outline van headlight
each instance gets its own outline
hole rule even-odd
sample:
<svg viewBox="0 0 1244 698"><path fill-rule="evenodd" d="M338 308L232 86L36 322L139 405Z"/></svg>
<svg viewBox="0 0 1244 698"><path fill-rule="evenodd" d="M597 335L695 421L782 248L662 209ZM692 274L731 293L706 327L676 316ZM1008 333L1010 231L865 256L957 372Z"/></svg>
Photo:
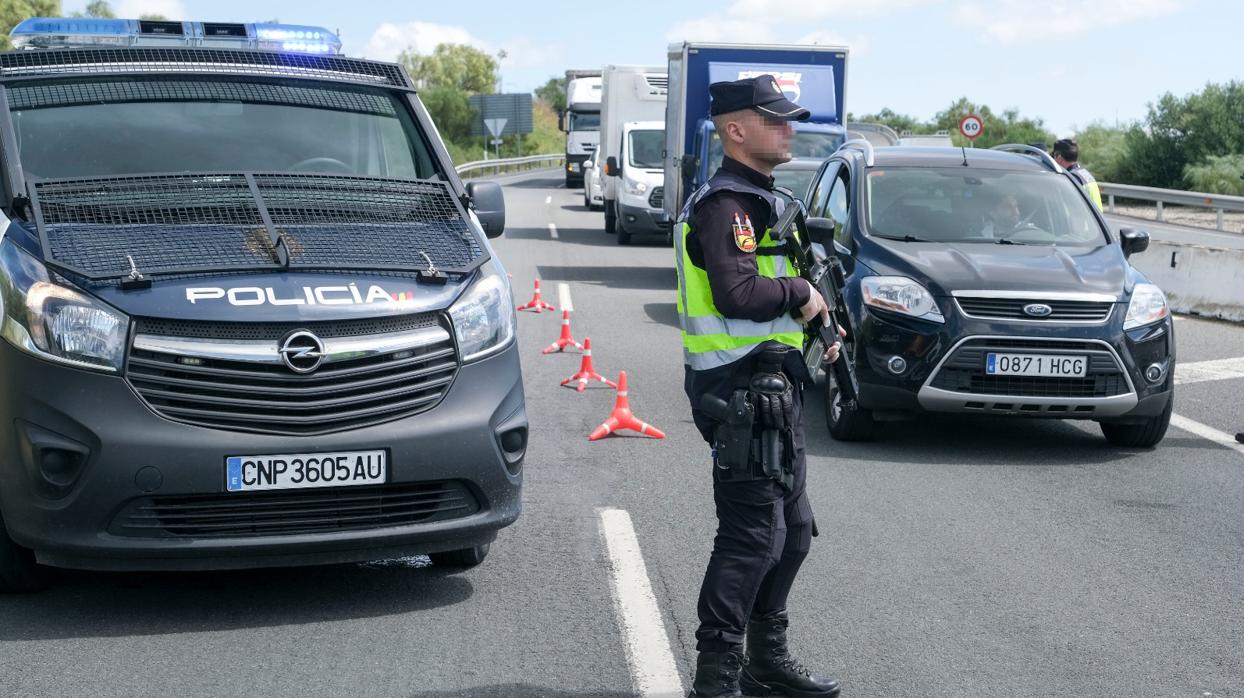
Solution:
<svg viewBox="0 0 1244 698"><path fill-rule="evenodd" d="M490 262L481 268L481 275L449 310L463 362L473 361L498 352L510 344L516 333L516 313L509 282L494 263Z"/></svg>
<svg viewBox="0 0 1244 698"><path fill-rule="evenodd" d="M861 279L861 287L864 303L869 306L911 316L920 319L944 324L944 318L932 295L925 287L913 280L905 277L883 276L872 276Z"/></svg>
<svg viewBox="0 0 1244 698"><path fill-rule="evenodd" d="M624 184L626 193L636 196L641 196L648 191L648 185L641 181L632 180L628 178L624 178Z"/></svg>
<svg viewBox="0 0 1244 698"><path fill-rule="evenodd" d="M1165 295L1158 287L1152 284L1137 284L1134 288L1128 307L1123 329L1128 330L1147 325L1164 319L1169 315L1169 311Z"/></svg>
<svg viewBox="0 0 1244 698"><path fill-rule="evenodd" d="M117 372L123 363L128 331L128 318L98 301L70 287L53 282L43 264L8 240L0 244L0 297L3 301L3 326L0 332L15 347L42 358L79 367Z"/></svg>

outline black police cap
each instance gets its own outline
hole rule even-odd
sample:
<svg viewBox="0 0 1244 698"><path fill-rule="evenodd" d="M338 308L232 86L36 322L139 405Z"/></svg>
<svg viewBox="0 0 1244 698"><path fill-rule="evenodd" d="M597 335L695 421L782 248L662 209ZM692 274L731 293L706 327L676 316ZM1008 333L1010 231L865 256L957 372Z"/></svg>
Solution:
<svg viewBox="0 0 1244 698"><path fill-rule="evenodd" d="M773 75L765 74L751 78L732 81L718 82L710 84L711 106L710 112L712 116L748 109L753 109L770 117L783 120L808 120L811 112L786 98Z"/></svg>

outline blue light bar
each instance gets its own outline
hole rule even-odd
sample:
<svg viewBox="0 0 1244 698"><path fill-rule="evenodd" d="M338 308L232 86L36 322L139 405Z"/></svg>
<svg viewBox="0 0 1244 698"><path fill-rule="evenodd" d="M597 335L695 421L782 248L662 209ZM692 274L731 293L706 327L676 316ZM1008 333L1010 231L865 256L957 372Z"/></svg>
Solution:
<svg viewBox="0 0 1244 698"><path fill-rule="evenodd" d="M264 23L213 23L84 18L31 18L20 23L10 33L12 44L19 49L136 46L242 48L313 54L341 54L341 40L333 33L321 27Z"/></svg>

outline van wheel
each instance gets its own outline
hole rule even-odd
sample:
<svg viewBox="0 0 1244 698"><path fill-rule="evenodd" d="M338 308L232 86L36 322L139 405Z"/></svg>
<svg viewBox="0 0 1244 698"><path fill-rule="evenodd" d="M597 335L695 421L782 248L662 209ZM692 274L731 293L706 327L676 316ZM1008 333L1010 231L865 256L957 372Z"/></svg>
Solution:
<svg viewBox="0 0 1244 698"><path fill-rule="evenodd" d="M490 542L470 548L429 554L430 559L434 566L443 567L470 568L481 564L487 556L490 548Z"/></svg>
<svg viewBox="0 0 1244 698"><path fill-rule="evenodd" d="M617 238L617 243L620 245L630 245L632 241L632 234L628 231L626 229L623 221L615 216L616 223L615 223Z"/></svg>
<svg viewBox="0 0 1244 698"><path fill-rule="evenodd" d="M1169 425L1173 410L1174 396L1172 391L1169 401L1164 411L1159 415L1148 419L1142 424L1113 424L1105 422L1100 423L1101 430L1107 441L1114 446L1133 448L1150 448L1156 446L1164 437Z"/></svg>
<svg viewBox="0 0 1244 698"><path fill-rule="evenodd" d="M617 220L613 206L610 202L605 201L604 205L605 233L611 235L617 233Z"/></svg>
<svg viewBox="0 0 1244 698"><path fill-rule="evenodd" d="M825 386L825 410L827 427L831 436L837 441L868 441L874 439L876 432L876 424L870 410L860 407L857 402L850 405L844 405L833 371L827 368ZM849 356L843 355L838 360L850 360Z"/></svg>
<svg viewBox="0 0 1244 698"><path fill-rule="evenodd" d="M0 520L0 593L17 593L39 591L47 586L49 574L48 569L36 563L33 551L17 545L8 535L2 520Z"/></svg>

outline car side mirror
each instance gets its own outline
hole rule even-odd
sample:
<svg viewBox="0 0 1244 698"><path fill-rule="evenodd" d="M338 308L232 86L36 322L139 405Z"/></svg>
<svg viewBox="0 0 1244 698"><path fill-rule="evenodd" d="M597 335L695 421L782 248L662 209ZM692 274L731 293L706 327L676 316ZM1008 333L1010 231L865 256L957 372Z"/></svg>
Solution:
<svg viewBox="0 0 1244 698"><path fill-rule="evenodd" d="M606 168L605 175L617 177L621 174L619 165L616 156L608 156L606 162Z"/></svg>
<svg viewBox="0 0 1244 698"><path fill-rule="evenodd" d="M487 237L494 238L501 236L505 227L505 205L503 193L501 186L495 182L479 181L473 181L466 184L466 193L471 202L472 207L481 224Z"/></svg>
<svg viewBox="0 0 1244 698"><path fill-rule="evenodd" d="M853 254L850 249L836 240L834 240L833 244L836 255L841 259L851 258Z"/></svg>
<svg viewBox="0 0 1244 698"><path fill-rule="evenodd" d="M835 223L831 219L822 217L811 217L806 220L807 228L811 237L811 242L819 243L827 248L835 241Z"/></svg>
<svg viewBox="0 0 1244 698"><path fill-rule="evenodd" d="M681 173L683 178L693 180L698 170L699 164L699 160L698 156L690 155L684 155L681 159L680 163Z"/></svg>
<svg viewBox="0 0 1244 698"><path fill-rule="evenodd" d="M1119 230L1120 242L1125 257L1129 257L1133 254L1139 253L1144 251L1148 248L1150 241L1150 236L1146 231L1130 228L1123 228Z"/></svg>

